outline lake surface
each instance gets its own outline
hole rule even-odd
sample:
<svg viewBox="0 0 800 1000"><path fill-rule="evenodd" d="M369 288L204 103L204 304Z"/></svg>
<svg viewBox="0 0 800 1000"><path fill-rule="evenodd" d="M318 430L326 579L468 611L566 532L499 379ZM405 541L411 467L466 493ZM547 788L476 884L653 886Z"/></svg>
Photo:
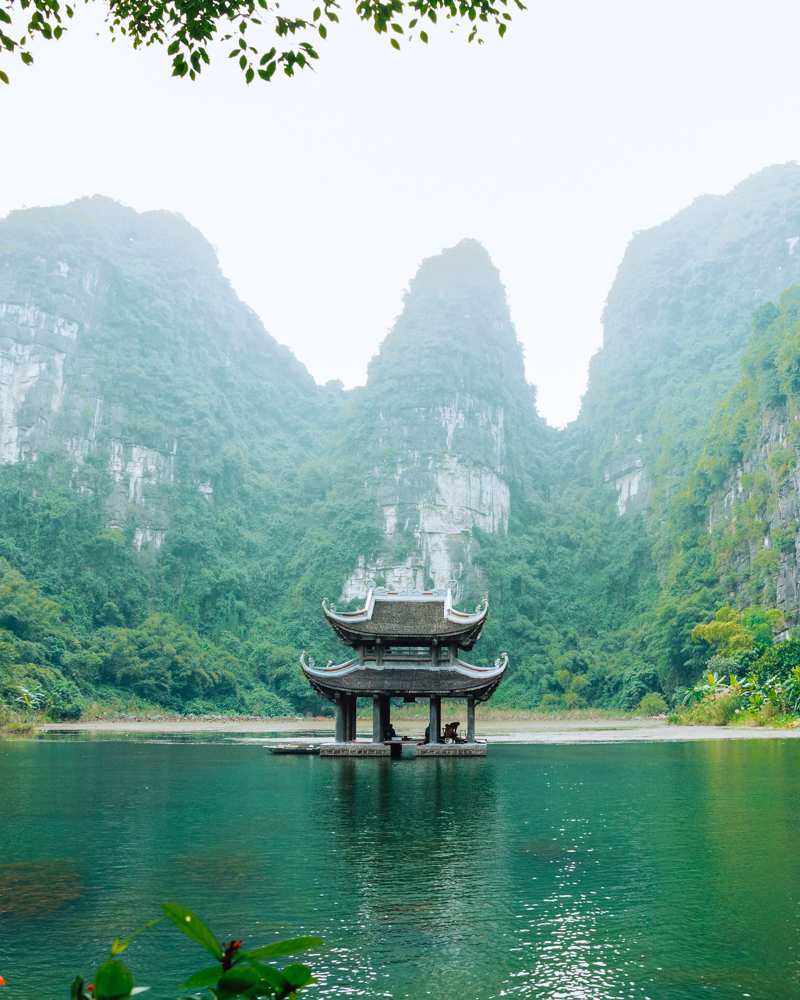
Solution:
<svg viewBox="0 0 800 1000"><path fill-rule="evenodd" d="M203 917L220 939L245 938L246 946L311 932L326 941L308 960L322 980L307 996L458 1000L510 997L555 998L800 998L800 741L784 740L590 746L490 746L487 759L365 760L272 757L259 743L62 738L0 742L0 967L6 1000L67 998L76 972L91 976L112 941L158 915L161 901L180 902ZM201 949L165 922L138 938L124 956L138 983L154 987L148 998L174 998L184 977L208 964Z"/></svg>

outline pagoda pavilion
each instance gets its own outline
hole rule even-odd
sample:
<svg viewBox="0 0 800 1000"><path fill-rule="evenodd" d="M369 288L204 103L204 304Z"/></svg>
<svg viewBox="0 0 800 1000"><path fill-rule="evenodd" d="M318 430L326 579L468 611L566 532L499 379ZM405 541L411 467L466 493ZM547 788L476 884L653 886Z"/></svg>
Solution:
<svg viewBox="0 0 800 1000"><path fill-rule="evenodd" d="M354 612L337 612L327 599L322 602L323 614L342 643L355 651L352 657L341 664L319 667L303 653L300 660L303 672L317 693L336 704L335 746L323 749L323 755L389 756L393 741L388 740L391 697L403 697L406 702L414 702L419 696L430 700L429 743L418 748L419 755L485 755L485 744L475 743L475 703L489 699L502 678L509 660L505 653L489 668L477 667L460 659L460 650L470 651L480 637L487 618L489 601L483 600L471 615L454 609L451 588L421 592L412 590L390 591L386 587L371 586L364 607ZM467 717L466 743L443 743L441 733L441 698L466 699ZM356 744L356 698L373 697L373 744Z"/></svg>

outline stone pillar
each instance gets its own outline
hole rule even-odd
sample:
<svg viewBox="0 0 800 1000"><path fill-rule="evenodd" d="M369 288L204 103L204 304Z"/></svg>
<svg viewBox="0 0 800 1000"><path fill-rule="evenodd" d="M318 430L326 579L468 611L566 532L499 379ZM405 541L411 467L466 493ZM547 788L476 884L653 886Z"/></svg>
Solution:
<svg viewBox="0 0 800 1000"><path fill-rule="evenodd" d="M383 740L382 708L381 701L381 696L375 695L373 698L373 733L372 740L373 744L382 744Z"/></svg>
<svg viewBox="0 0 800 1000"><path fill-rule="evenodd" d="M354 742L356 738L356 697L349 694L346 698L346 723L345 742Z"/></svg>
<svg viewBox="0 0 800 1000"><path fill-rule="evenodd" d="M346 696L340 695L336 697L335 706L335 743L341 743L345 742L346 719Z"/></svg>
<svg viewBox="0 0 800 1000"><path fill-rule="evenodd" d="M385 732L390 723L390 698L386 695L382 695L380 698L380 710L381 732Z"/></svg>
<svg viewBox="0 0 800 1000"><path fill-rule="evenodd" d="M430 696L430 703L429 727L430 743L434 744L440 742L441 712L441 698L438 696Z"/></svg>
<svg viewBox="0 0 800 1000"><path fill-rule="evenodd" d="M471 697L467 697L467 733L466 737L468 743L475 743L475 699Z"/></svg>

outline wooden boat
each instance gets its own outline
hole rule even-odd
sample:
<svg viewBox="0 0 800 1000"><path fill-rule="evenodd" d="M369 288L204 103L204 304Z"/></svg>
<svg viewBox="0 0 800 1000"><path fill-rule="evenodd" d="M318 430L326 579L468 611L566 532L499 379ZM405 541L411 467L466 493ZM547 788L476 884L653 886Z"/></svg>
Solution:
<svg viewBox="0 0 800 1000"><path fill-rule="evenodd" d="M279 755L319 755L320 751L320 747L307 745L277 745L273 746L265 746L265 748L270 749L271 753Z"/></svg>

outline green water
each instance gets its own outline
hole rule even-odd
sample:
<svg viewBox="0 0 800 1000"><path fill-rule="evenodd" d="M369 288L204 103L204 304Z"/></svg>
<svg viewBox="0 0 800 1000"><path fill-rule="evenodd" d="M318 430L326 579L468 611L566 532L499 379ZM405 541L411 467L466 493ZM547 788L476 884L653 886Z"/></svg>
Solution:
<svg viewBox="0 0 800 1000"><path fill-rule="evenodd" d="M310 960L322 980L310 996L480 1000L498 997L597 998L799 998L800 741L782 740L579 746L491 746L487 759L397 761L273 757L258 744L65 739L0 742L0 972L8 982L0 998L66 999L74 973L94 969L113 938L156 916L161 900L180 902L204 916L220 938L242 937L252 945L302 933L317 933L326 943ZM153 986L152 999L174 997L176 984L205 963L202 951L169 924L142 935L126 954L137 983Z"/></svg>

